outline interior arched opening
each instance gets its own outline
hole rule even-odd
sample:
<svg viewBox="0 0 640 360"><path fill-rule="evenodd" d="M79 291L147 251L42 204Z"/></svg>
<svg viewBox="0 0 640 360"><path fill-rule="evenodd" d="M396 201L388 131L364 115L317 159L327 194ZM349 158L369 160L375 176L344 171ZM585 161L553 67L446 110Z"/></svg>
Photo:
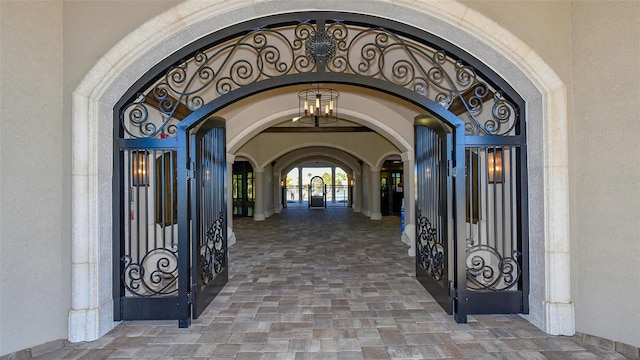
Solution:
<svg viewBox="0 0 640 360"><path fill-rule="evenodd" d="M355 170L350 168L343 162L337 159L329 157L325 155L318 155L314 156L307 154L279 172L274 172L280 174L280 185L281 202L274 212L278 213L278 208L284 209L294 207L304 207L308 205L309 199L309 188L312 176L320 176L323 180L326 186L326 194L325 207L347 207L351 208L353 203L352 192L349 191L349 183L354 177Z"/></svg>
<svg viewBox="0 0 640 360"><path fill-rule="evenodd" d="M372 180L372 169L377 176L383 159L393 155L398 160L412 161L408 155L412 148L412 118L425 110L415 104L384 92L355 84L322 83L323 87L340 90L340 118L328 128L324 126L296 128L295 117L299 115L296 94L301 89L318 86L316 81L309 84L296 85L266 90L235 102L215 113L226 118L229 130L228 151L232 157L254 154L258 168L264 168L266 172L265 179L272 179L267 189L266 201L267 207L263 212L258 212L254 219L261 220L281 211L287 205L282 196L282 181L287 174L283 171L287 166L310 157L341 163L348 174L347 189L338 189L344 198L346 192L353 210L378 220L381 215L380 210L371 206L380 204L379 200L371 201L372 193L380 194L378 186L373 190L372 184L379 184L379 179ZM298 201L305 196L300 193L301 184L296 184L299 188L294 190L294 199ZM411 235L406 235L403 240L409 245ZM412 204L407 204L407 214L411 211ZM261 144L270 144L268 148L261 148Z"/></svg>

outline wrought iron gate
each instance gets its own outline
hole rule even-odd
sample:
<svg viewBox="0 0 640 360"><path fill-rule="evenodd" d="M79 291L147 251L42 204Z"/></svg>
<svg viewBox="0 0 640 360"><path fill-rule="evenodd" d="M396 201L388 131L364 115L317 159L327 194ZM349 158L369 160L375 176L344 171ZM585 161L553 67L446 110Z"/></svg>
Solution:
<svg viewBox="0 0 640 360"><path fill-rule="evenodd" d="M192 236L192 272L191 276L192 286L193 315L196 319L227 282L228 278L227 227L226 185L226 147L224 119L214 117L205 121L192 136L191 157L194 161L194 172L191 176L195 179L195 183L191 186L191 199L193 219Z"/></svg>
<svg viewBox="0 0 640 360"><path fill-rule="evenodd" d="M182 326L188 326L191 313L189 302L196 301L195 316L226 278L226 217L222 185L225 181L219 161L223 161L222 130L205 119L231 103L267 90L304 83L338 83L359 86L391 94L417 105L437 118L441 125L416 130L416 155L418 187L418 277L430 286L438 300L463 323L471 312L528 312L528 266L527 179L525 102L504 79L465 51L436 36L394 21L353 13L311 12L276 15L247 21L203 37L172 54L135 82L114 107L114 279L115 319L140 318L179 318Z"/></svg>
<svg viewBox="0 0 640 360"><path fill-rule="evenodd" d="M452 239L450 235L453 218L450 205L451 197L449 190L451 186L447 173L447 166L451 160L447 155L451 153L450 144L450 136L436 119L427 117L418 117L415 124L415 170L417 182L416 187L416 275L421 284L427 289L434 298L449 314L453 314L454 308L452 292L454 279L450 277L454 263L451 248Z"/></svg>
<svg viewBox="0 0 640 360"><path fill-rule="evenodd" d="M458 129L450 128L434 116L417 116L415 123L415 152L417 188L416 217L416 274L418 279L441 306L459 322L466 322L467 314L528 313L528 238L526 182L526 166L525 145L505 136L452 136Z"/></svg>
<svg viewBox="0 0 640 360"><path fill-rule="evenodd" d="M529 264L528 259L528 227L526 213L527 205L526 178L523 174L526 167L525 145L507 144L504 138L480 143L468 141L465 147L465 207L466 219L463 232L466 243L459 246L464 246L466 277L465 296L466 308L469 314L513 313L528 313Z"/></svg>
<svg viewBox="0 0 640 360"><path fill-rule="evenodd" d="M114 244L114 288L114 320L127 320L178 319L181 326L189 326L191 314L195 318L199 315L225 284L228 278L227 255L227 210L225 197L226 167L226 147L224 119L212 118L205 121L191 134L188 158L194 162L179 163L180 154L187 154L187 144L175 138L158 141L133 137L118 140L120 151L117 160L116 175L118 188L123 196L116 213L119 218L114 227L119 239ZM181 229L191 229L189 236L181 236ZM180 169L188 169L188 175L179 174ZM192 193L189 197L180 194Z"/></svg>
<svg viewBox="0 0 640 360"><path fill-rule="evenodd" d="M132 140L123 143L119 158L123 165L124 175L119 177L126 201L121 202L117 216L123 217L120 222L121 226L114 229L120 234L119 242L114 243L114 265L114 292L116 315L116 320L177 319L181 310L176 306L181 288L178 280L181 270L178 266L177 206L176 161L176 148L156 148L151 145Z"/></svg>

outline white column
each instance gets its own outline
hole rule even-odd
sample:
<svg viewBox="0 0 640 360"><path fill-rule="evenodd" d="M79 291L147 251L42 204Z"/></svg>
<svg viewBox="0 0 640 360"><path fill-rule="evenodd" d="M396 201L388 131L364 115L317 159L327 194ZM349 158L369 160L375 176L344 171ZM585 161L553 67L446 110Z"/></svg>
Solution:
<svg viewBox="0 0 640 360"><path fill-rule="evenodd" d="M264 207L264 198L265 194L264 187L264 168L254 168L255 184L255 194L254 215L253 219L256 221L260 221L265 220Z"/></svg>
<svg viewBox="0 0 640 360"><path fill-rule="evenodd" d="M349 207L354 208L355 204L353 196L354 195L353 186L354 179L353 175L348 173L347 176L347 182L348 188L347 192L348 196L347 199Z"/></svg>
<svg viewBox="0 0 640 360"><path fill-rule="evenodd" d="M302 203L303 199L302 201L303 192L302 187L303 182L302 175L302 167L298 167L298 190L298 195L299 203Z"/></svg>
<svg viewBox="0 0 640 360"><path fill-rule="evenodd" d="M353 173L353 179L354 183L353 188L352 194L353 192L353 201L352 203L353 211L357 213L361 212L361 202L362 194L361 196L362 178L360 170Z"/></svg>
<svg viewBox="0 0 640 360"><path fill-rule="evenodd" d="M284 189L282 187L280 174L273 172L273 193L274 213L280 213L283 207L283 203L282 202Z"/></svg>
<svg viewBox="0 0 640 360"><path fill-rule="evenodd" d="M226 173L227 189L226 193L227 216L227 246L230 247L236 243L236 237L233 231L233 164L235 161L235 155L228 153L226 155L227 175Z"/></svg>
<svg viewBox="0 0 640 360"><path fill-rule="evenodd" d="M336 198L336 190L335 186L336 182L335 177L335 167L332 167L331 170L332 191L332 202L336 203L335 202Z"/></svg>
<svg viewBox="0 0 640 360"><path fill-rule="evenodd" d="M378 220L382 219L380 200L380 168L371 168L370 173L371 184L370 201L371 206L370 207L370 220Z"/></svg>
<svg viewBox="0 0 640 360"><path fill-rule="evenodd" d="M410 246L408 253L411 256L415 256L415 197L414 166L414 150L402 153L403 169L404 213L404 217L405 227L401 237L402 242Z"/></svg>

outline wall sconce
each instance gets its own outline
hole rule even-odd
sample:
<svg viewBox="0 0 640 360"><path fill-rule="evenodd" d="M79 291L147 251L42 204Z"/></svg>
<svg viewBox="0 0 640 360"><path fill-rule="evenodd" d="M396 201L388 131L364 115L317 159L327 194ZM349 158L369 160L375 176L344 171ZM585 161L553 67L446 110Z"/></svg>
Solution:
<svg viewBox="0 0 640 360"><path fill-rule="evenodd" d="M487 150L488 174L488 182L494 184L503 182L503 163L502 148L491 148Z"/></svg>
<svg viewBox="0 0 640 360"><path fill-rule="evenodd" d="M139 150L135 151L131 151L131 164L132 186L147 186L149 185L147 160L148 156L148 151L144 150Z"/></svg>
<svg viewBox="0 0 640 360"><path fill-rule="evenodd" d="M354 179L351 179L350 182L350 186L354 186L355 182Z"/></svg>
<svg viewBox="0 0 640 360"><path fill-rule="evenodd" d="M285 188L285 180L281 180L281 184L280 182L281 188Z"/></svg>

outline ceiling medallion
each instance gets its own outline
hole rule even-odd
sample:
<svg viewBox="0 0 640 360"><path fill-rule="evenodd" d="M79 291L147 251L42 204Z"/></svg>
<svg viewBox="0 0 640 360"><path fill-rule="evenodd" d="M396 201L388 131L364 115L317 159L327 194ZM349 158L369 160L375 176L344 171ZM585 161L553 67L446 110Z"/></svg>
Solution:
<svg viewBox="0 0 640 360"><path fill-rule="evenodd" d="M320 29L310 34L310 35L306 42L306 54L308 58L317 63L320 62L327 62L336 54L337 42L331 34L324 29Z"/></svg>

